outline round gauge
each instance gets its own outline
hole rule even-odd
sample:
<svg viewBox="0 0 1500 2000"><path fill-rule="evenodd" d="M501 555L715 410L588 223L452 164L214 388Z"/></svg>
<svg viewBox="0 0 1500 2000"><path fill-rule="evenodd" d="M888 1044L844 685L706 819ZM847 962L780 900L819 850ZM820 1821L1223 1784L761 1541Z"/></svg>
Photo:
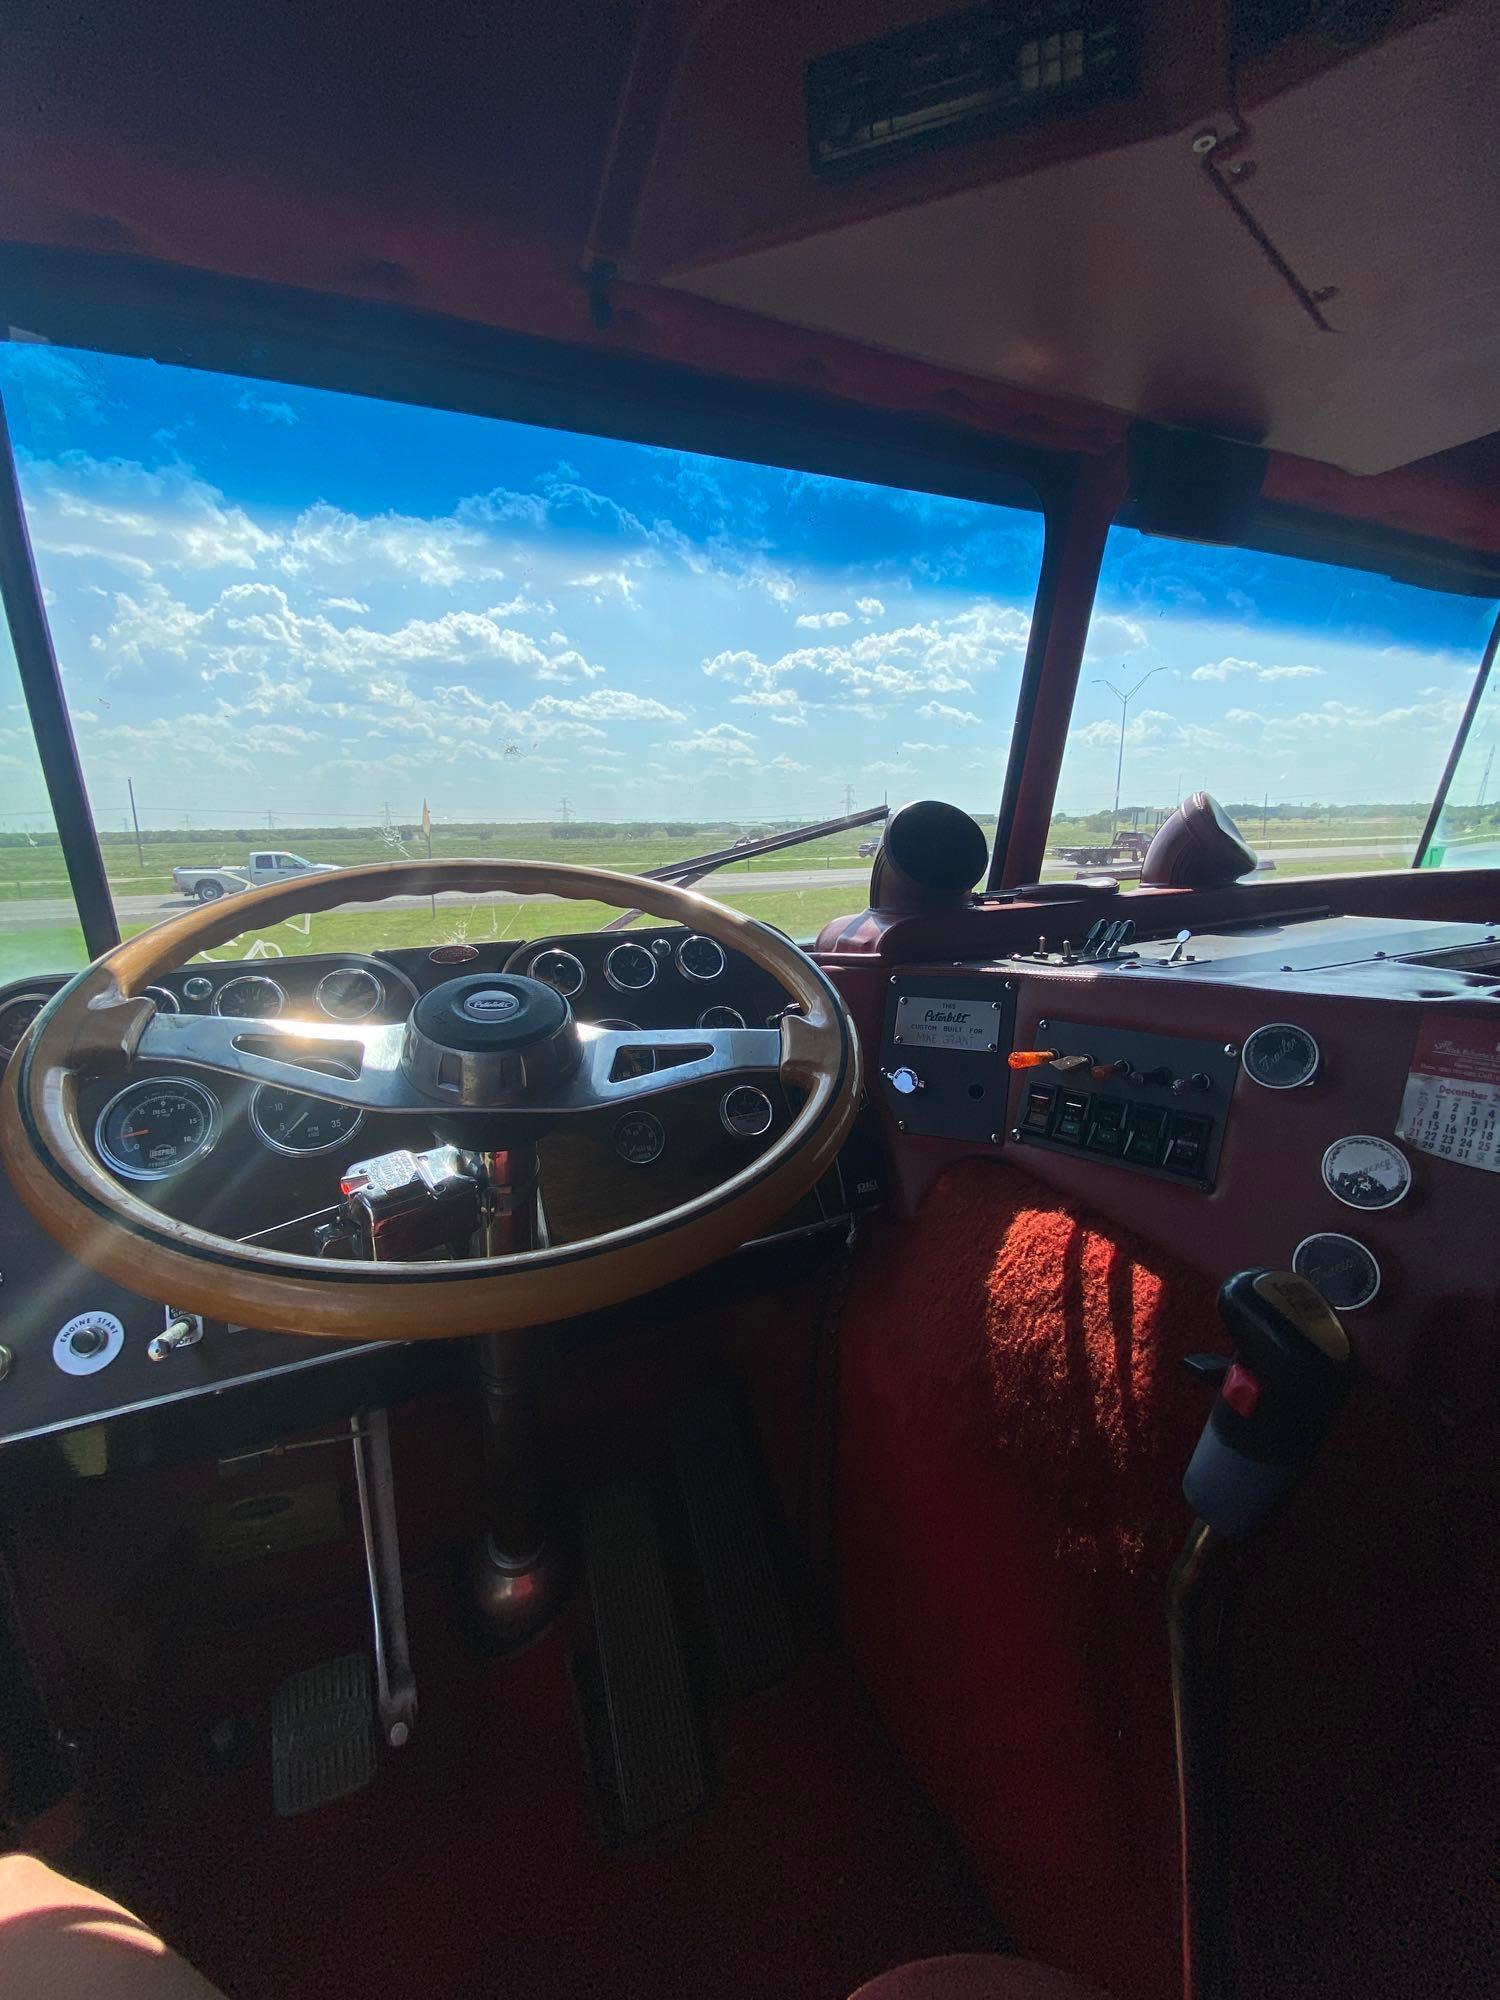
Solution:
<svg viewBox="0 0 1500 2000"><path fill-rule="evenodd" d="M106 1164L128 1180L156 1180L178 1173L213 1147L222 1120L218 1099L203 1085L185 1078L141 1079L122 1090L105 1106L95 1126L95 1147Z"/></svg>
<svg viewBox="0 0 1500 2000"><path fill-rule="evenodd" d="M124 1326L117 1316L106 1311L96 1310L78 1314L66 1322L54 1337L52 1353L55 1365L67 1375L81 1376L97 1372L111 1363L123 1348Z"/></svg>
<svg viewBox="0 0 1500 2000"><path fill-rule="evenodd" d="M171 990L159 985L152 984L144 988L144 993L153 999L160 1013L173 1014L180 1012L180 1003L177 997Z"/></svg>
<svg viewBox="0 0 1500 2000"><path fill-rule="evenodd" d="M743 1015L733 1007L722 1005L708 1007L698 1017L696 1024L699 1028L720 1029L742 1029L747 1025Z"/></svg>
<svg viewBox="0 0 1500 2000"><path fill-rule="evenodd" d="M630 1164L647 1165L659 1158L665 1147L665 1131L660 1121L652 1113L636 1112L622 1117L614 1127L613 1145L616 1155Z"/></svg>
<svg viewBox="0 0 1500 2000"><path fill-rule="evenodd" d="M618 1051L611 1069L610 1080L615 1081L652 1073L656 1067L655 1051L648 1047L630 1047ZM618 1032L638 1033L638 1024L622 1018L603 1018L597 1024L600 1028Z"/></svg>
<svg viewBox="0 0 1500 2000"><path fill-rule="evenodd" d="M1285 1023L1271 1023L1259 1027L1248 1036L1243 1046L1242 1059L1247 1074L1258 1084L1269 1089L1283 1090L1296 1088L1311 1081L1320 1065L1320 1051L1314 1038L1300 1027Z"/></svg>
<svg viewBox="0 0 1500 2000"><path fill-rule="evenodd" d="M14 996L0 1004L0 1068L6 1062L50 996L39 992L25 992Z"/></svg>
<svg viewBox="0 0 1500 2000"><path fill-rule="evenodd" d="M652 953L643 946L632 942L616 946L610 951L605 961L605 977L617 990L638 991L649 987L656 977L657 965Z"/></svg>
<svg viewBox="0 0 1500 2000"><path fill-rule="evenodd" d="M1297 1245L1292 1257L1292 1270L1313 1283L1332 1307L1339 1311L1354 1311L1371 1303L1380 1291L1381 1273L1373 1254L1355 1239L1342 1233L1327 1232L1310 1235Z"/></svg>
<svg viewBox="0 0 1500 2000"><path fill-rule="evenodd" d="M1384 1210L1400 1202L1409 1192L1412 1180L1410 1162L1393 1143L1374 1135L1349 1135L1334 1142L1323 1155L1322 1176L1328 1191L1346 1205L1363 1210Z"/></svg>
<svg viewBox="0 0 1500 2000"><path fill-rule="evenodd" d="M184 982L183 990L186 997L196 1002L208 999L212 992L212 981L203 974L190 975Z"/></svg>
<svg viewBox="0 0 1500 2000"><path fill-rule="evenodd" d="M716 940L700 934L692 934L680 942L676 951L676 961L679 969L686 977L701 981L710 981L720 976L726 968L726 954Z"/></svg>
<svg viewBox="0 0 1500 2000"><path fill-rule="evenodd" d="M771 1101L761 1089L752 1085L739 1085L727 1092L720 1103L720 1119L726 1130L738 1137L752 1138L761 1136L770 1129L774 1116Z"/></svg>
<svg viewBox="0 0 1500 2000"><path fill-rule="evenodd" d="M318 1154L334 1149L349 1140L363 1123L364 1113L353 1106L334 1103L276 1084L261 1084L252 1095L249 1117L259 1139L275 1152L295 1156ZM329 1064L329 1074L348 1074Z"/></svg>
<svg viewBox="0 0 1500 2000"><path fill-rule="evenodd" d="M263 975L241 975L227 981L216 993L213 1004L214 1014L236 1018L270 1018L280 1015L286 1000L285 992L276 981Z"/></svg>
<svg viewBox="0 0 1500 2000"><path fill-rule="evenodd" d="M537 954L528 968L529 975L545 983L566 998L571 998L581 991L586 982L586 972L582 963L574 954L560 948L552 948Z"/></svg>
<svg viewBox="0 0 1500 2000"><path fill-rule="evenodd" d="M349 966L334 969L320 979L315 989L315 998L321 1010L332 1019L351 1023L365 1020L382 1005L385 995L381 980L365 967Z"/></svg>

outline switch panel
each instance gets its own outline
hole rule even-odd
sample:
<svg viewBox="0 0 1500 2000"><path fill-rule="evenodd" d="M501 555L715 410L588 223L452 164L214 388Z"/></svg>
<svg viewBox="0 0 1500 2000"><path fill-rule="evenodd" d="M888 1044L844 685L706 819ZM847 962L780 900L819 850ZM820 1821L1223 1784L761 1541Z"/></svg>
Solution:
<svg viewBox="0 0 1500 2000"><path fill-rule="evenodd" d="M1238 1051L1216 1043L1048 1019L1038 1023L1034 1040L1054 1052L1058 1060L1015 1072L1011 1102L1010 1135L1025 1144L1076 1153L1201 1189L1212 1187L1238 1066Z"/></svg>
<svg viewBox="0 0 1500 2000"><path fill-rule="evenodd" d="M1012 983L992 977L921 973L896 978L888 989L879 1082L887 1109L902 1132L945 1138L1001 1142L1006 1130L1010 1075L1006 1059L1011 1046L1015 996Z"/></svg>

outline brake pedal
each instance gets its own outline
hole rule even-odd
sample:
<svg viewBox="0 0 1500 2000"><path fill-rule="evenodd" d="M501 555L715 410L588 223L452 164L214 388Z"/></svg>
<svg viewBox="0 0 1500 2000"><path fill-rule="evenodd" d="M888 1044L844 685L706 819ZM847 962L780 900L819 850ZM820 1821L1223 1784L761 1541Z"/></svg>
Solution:
<svg viewBox="0 0 1500 2000"><path fill-rule="evenodd" d="M669 1592L664 1556L656 1523L644 1494L626 1486L610 1486L587 1497L582 1508L582 1532L597 1644L600 1717L595 1728L595 1775L606 1830L618 1842L636 1841L696 1812L708 1802L705 1753Z"/></svg>
<svg viewBox="0 0 1500 2000"><path fill-rule="evenodd" d="M370 1662L362 1652L319 1663L290 1676L277 1687L272 1704L272 1765L274 1806L279 1816L292 1816L357 1791L369 1783L375 1772L374 1706Z"/></svg>
<svg viewBox="0 0 1500 2000"><path fill-rule="evenodd" d="M743 1439L731 1408L721 1396L708 1394L679 1407L671 1417L670 1430L681 1490L702 1575L705 1601L725 1686L731 1695L741 1698L783 1679L796 1663L797 1645L782 1588L775 1569Z"/></svg>

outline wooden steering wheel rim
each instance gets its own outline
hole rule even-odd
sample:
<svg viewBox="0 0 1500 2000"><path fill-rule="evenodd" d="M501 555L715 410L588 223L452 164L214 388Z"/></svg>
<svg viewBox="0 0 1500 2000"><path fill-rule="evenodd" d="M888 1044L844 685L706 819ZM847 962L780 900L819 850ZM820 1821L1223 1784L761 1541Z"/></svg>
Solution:
<svg viewBox="0 0 1500 2000"><path fill-rule="evenodd" d="M785 937L759 922L695 892L608 871L568 865L468 859L372 864L247 892L167 921L107 952L54 996L17 1049L0 1088L0 1156L25 1207L72 1255L138 1294L206 1315L275 1331L364 1341L433 1339L512 1330L569 1317L628 1299L697 1270L772 1226L830 1167L857 1113L862 1083L859 1041L842 999L818 967ZM196 954L252 928L346 903L453 890L543 895L636 908L711 936L777 979L798 1011L783 1016L781 1075L807 1092L789 1125L757 1159L710 1191L644 1222L565 1246L452 1264L323 1261L220 1237L159 1213L103 1171L78 1120L78 1079L124 1068L155 1009L143 989Z"/></svg>

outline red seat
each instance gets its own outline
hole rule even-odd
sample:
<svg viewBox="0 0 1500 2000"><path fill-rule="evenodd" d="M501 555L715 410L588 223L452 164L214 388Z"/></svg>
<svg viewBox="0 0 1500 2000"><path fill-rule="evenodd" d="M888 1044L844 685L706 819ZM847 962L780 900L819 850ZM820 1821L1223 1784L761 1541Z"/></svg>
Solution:
<svg viewBox="0 0 1500 2000"><path fill-rule="evenodd" d="M986 1954L955 1954L915 1961L883 1974L862 1986L850 2000L1106 2000L1099 1990L1052 1969L1016 1958Z"/></svg>

